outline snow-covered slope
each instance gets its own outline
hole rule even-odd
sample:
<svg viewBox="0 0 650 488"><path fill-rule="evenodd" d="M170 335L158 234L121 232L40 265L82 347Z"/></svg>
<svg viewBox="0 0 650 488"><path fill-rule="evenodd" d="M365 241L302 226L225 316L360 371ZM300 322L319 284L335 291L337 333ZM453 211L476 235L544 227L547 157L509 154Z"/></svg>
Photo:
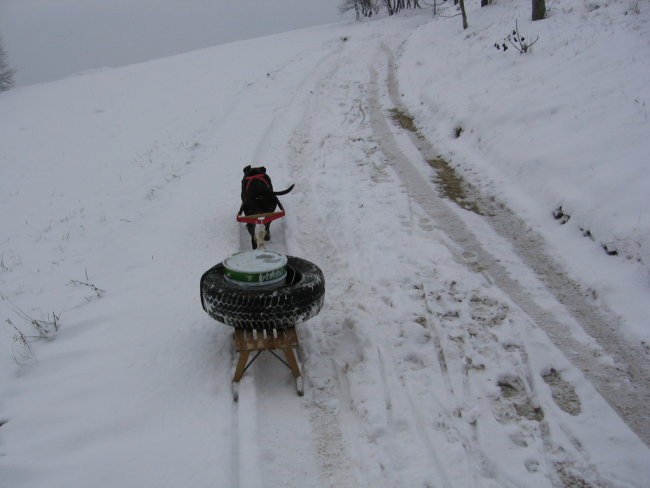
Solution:
<svg viewBox="0 0 650 488"><path fill-rule="evenodd" d="M463 32L458 18L431 18L430 12L308 29L0 93L1 317L4 323L0 343L0 485L14 487L343 486L643 486L650 477L647 418L647 296L648 218L645 214L649 128L644 109L648 96L649 6L623 0L566 6L552 2L548 20L530 23L525 7L503 0L487 8L470 10L470 30ZM288 217L273 225L270 248L312 260L323 269L327 284L325 305L319 316L298 326L305 377L305 397L296 397L288 370L271 356L261 356L243 378L240 403L231 402L232 330L213 321L201 310L198 287L201 274L245 243L235 219L242 166L265 163L278 188L296 182L294 192L282 198ZM566 269L576 294L542 276L489 218L463 209L439 194L428 160L432 151L443 156L488 196L497 197L539 242L540 262ZM516 17L520 29L541 37L529 55L497 51L492 44L510 30ZM37 341L31 320L54 321L59 330ZM418 134L395 122L399 113L413 115ZM550 214L559 205L572 217L562 226ZM615 242L620 256L607 256L599 242ZM610 323L605 336L584 326ZM596 242L582 237L578 227L591 230ZM588 321L575 310L594 309Z"/></svg>
<svg viewBox="0 0 650 488"><path fill-rule="evenodd" d="M650 215L646 210L650 202L650 170L648 164L650 65L645 60L650 49L650 28L647 2L625 1L547 1L549 11L546 21L531 22L528 2L496 2L488 8L480 8L470 13L468 32L457 29L457 23L444 20L432 22L409 38L400 64L399 83L405 101L422 130L436 142L436 149L478 187L513 206L535 229L542 231L557 253L566 257L566 266L577 270L595 286L614 295L609 305L631 318L631 328L644 339L648 338L646 294L650 278ZM514 31L516 24L528 43L538 38L529 54L520 54L511 46L506 52L493 47ZM563 227L549 217L558 209L571 218ZM581 242L583 234L595 243L590 247ZM615 259L602 258L605 251L618 254ZM462 127L462 136L455 139L455 128Z"/></svg>

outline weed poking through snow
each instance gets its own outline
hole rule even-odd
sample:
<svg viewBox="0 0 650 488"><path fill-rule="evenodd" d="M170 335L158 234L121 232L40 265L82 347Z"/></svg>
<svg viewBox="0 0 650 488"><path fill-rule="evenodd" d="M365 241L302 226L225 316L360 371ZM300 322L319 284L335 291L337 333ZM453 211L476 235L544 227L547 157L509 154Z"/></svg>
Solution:
<svg viewBox="0 0 650 488"><path fill-rule="evenodd" d="M515 23L515 29L506 37L500 41L494 43L495 47L499 50L508 51L508 43L511 46L521 54L528 53L534 44L539 40L539 36L535 38L532 42L526 40L526 37L520 34L517 21Z"/></svg>
<svg viewBox="0 0 650 488"><path fill-rule="evenodd" d="M11 309L31 327L34 335L28 334L22 331L19 327L15 325L11 319L7 318L5 322L8 326L12 328L14 333L13 339L12 354L15 362L19 364L24 364L35 358L31 345L35 340L44 339L51 339L60 327L60 317L54 313L45 320L33 318L9 300L3 297Z"/></svg>

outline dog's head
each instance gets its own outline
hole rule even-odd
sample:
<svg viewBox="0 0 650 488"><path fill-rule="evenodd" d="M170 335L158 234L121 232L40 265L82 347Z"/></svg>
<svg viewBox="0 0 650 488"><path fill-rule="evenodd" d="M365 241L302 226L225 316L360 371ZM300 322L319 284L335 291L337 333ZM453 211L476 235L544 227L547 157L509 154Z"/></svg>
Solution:
<svg viewBox="0 0 650 488"><path fill-rule="evenodd" d="M243 172L245 177L251 176L259 174L266 174L266 169L264 166L258 167L251 167L251 165L248 165L243 168Z"/></svg>

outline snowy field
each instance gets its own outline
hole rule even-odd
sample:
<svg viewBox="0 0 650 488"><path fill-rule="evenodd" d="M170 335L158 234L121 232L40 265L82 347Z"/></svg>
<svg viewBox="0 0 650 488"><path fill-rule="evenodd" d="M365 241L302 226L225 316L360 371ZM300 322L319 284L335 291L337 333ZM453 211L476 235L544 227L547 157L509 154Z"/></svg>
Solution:
<svg viewBox="0 0 650 488"><path fill-rule="evenodd" d="M529 2L498 0L486 9L468 4L470 29L463 31L458 17L433 19L430 10L357 23L342 23L225 45L117 69L101 71L0 93L0 294L0 486L16 488L213 487L645 487L650 479L650 330L650 237L649 196L650 4L631 0L551 1L547 20L529 22ZM318 316L298 326L306 395L298 397L289 371L271 355L262 355L243 377L238 404L231 399L232 329L213 321L200 307L199 278L205 270L248 244L236 220L243 166L264 163L278 189L297 185L282 201L288 216L272 226L268 248L307 259L321 266L326 280L325 305ZM516 21L527 39L540 38L528 54L493 47L513 30ZM450 167L468 183L460 190ZM440 13L455 14L449 4Z"/></svg>

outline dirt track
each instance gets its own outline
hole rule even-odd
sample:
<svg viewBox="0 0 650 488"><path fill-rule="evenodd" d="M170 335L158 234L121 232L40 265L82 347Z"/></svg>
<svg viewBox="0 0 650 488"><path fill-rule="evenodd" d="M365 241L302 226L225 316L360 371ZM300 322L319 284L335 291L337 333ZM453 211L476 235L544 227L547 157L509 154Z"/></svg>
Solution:
<svg viewBox="0 0 650 488"><path fill-rule="evenodd" d="M559 263L549 255L544 239L502 203L481 194L445 163L438 159L432 146L416 127L401 122L401 127L407 132L425 161L439 161L437 172L441 175L440 184L443 188L441 194L455 201L461 207L477 212L514 250L525 266L529 268L567 312L594 341L590 346L575 339L561 320L535 302L530 293L513 278L516 274L502 266L494 257L451 212L446 212L433 203L434 197L426 197L426 191L422 192L423 198L431 200L427 207L436 209L436 220L446 226L444 230L468 252L477 257L475 265L485 270L546 333L571 361L590 380L630 427L642 438L646 445L650 444L650 357L641 345L626 341L619 331L618 318L599 308L590 291L566 274ZM390 97L395 106L399 108L398 88L394 76L394 55L386 48L389 77L387 81ZM395 153L395 165L399 173L414 186L418 177L413 170L408 168L408 158ZM379 132L387 132L381 125L382 116L375 119ZM603 356L612 358L612 363L602 360ZM409 119L402 115L401 120Z"/></svg>

